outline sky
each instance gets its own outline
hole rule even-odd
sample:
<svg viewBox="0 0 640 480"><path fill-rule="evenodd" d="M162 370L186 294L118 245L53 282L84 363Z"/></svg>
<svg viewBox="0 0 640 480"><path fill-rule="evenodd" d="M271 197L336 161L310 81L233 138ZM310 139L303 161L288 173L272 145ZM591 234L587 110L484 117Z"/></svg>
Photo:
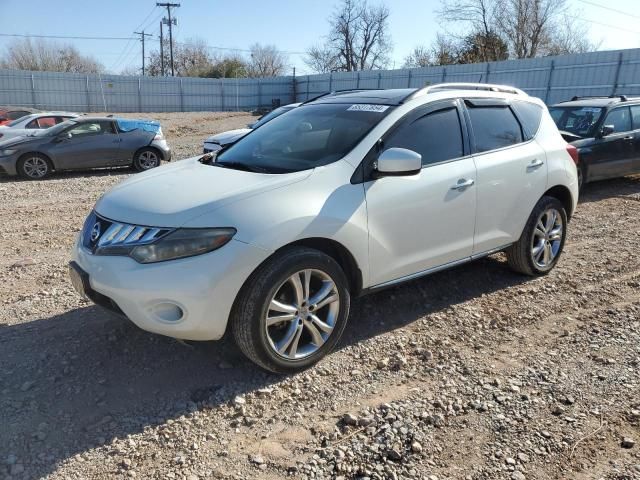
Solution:
<svg viewBox="0 0 640 480"><path fill-rule="evenodd" d="M272 44L288 55L291 71L295 66L297 75L312 73L304 62L304 51L312 45L321 43L328 30L328 18L339 0L170 0L182 6L173 10L178 23L174 30L174 41L185 41L195 38L202 38L219 53L232 52L224 49L247 50L252 43ZM48 0L0 0L0 52L4 50L15 37L1 36L11 34L32 35L108 37L131 38L132 32L144 30L155 35L147 39L147 51L157 48L160 20L167 10L156 6L153 0L66 0L59 2ZM636 9L638 0L567 0L570 9L589 29L593 40L604 50L640 47L640 12ZM420 44L429 45L444 28L436 13L440 6L440 0L385 0L391 11L390 22L390 33L394 46L391 67L399 68L413 47ZM83 53L96 57L110 73L118 73L127 68L139 68L141 63L141 46L138 40L120 40L59 39L60 42L72 43Z"/></svg>

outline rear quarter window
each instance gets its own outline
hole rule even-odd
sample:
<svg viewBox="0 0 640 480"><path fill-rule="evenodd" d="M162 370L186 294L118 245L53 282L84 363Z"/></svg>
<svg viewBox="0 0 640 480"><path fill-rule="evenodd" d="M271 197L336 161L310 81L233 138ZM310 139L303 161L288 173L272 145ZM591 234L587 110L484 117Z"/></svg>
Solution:
<svg viewBox="0 0 640 480"><path fill-rule="evenodd" d="M523 142L523 136L520 124L508 106L484 106L482 107L470 107L468 110L471 122L475 147L475 152L483 152L507 147Z"/></svg>
<svg viewBox="0 0 640 480"><path fill-rule="evenodd" d="M530 140L535 136L539 128L543 112L543 108L539 105L527 102L517 101L513 101L512 107L519 118L523 128L523 132L525 140Z"/></svg>

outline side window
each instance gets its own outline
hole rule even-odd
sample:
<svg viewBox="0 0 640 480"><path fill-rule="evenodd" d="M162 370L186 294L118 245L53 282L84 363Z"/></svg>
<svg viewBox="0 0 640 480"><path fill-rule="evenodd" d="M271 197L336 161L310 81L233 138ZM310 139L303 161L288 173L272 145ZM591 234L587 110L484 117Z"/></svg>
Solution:
<svg viewBox="0 0 640 480"><path fill-rule="evenodd" d="M525 139L528 140L532 139L538 131L540 125L543 109L542 107L536 104L522 101L516 101L512 103L512 107L515 111L522 123L524 131Z"/></svg>
<svg viewBox="0 0 640 480"><path fill-rule="evenodd" d="M94 122L89 122L83 123L68 131L74 137L78 136L97 135L107 133L113 133L113 128L111 122L107 121L96 121Z"/></svg>
<svg viewBox="0 0 640 480"><path fill-rule="evenodd" d="M630 106L632 121L632 130L636 130L640 129L640 105Z"/></svg>
<svg viewBox="0 0 640 480"><path fill-rule="evenodd" d="M423 166L463 156L463 141L459 116L456 108L452 107L427 114L398 128L384 144L384 149L395 147L409 149L421 154Z"/></svg>
<svg viewBox="0 0 640 480"><path fill-rule="evenodd" d="M24 128L27 129L37 129L39 128L37 119L34 119L32 120L26 124Z"/></svg>
<svg viewBox="0 0 640 480"><path fill-rule="evenodd" d="M30 114L30 112L22 111L10 111L12 112L8 112L7 117L12 120L18 119L29 114Z"/></svg>
<svg viewBox="0 0 640 480"><path fill-rule="evenodd" d="M48 128L55 125L55 117L40 117L38 120L38 124L39 128L44 129Z"/></svg>
<svg viewBox="0 0 640 480"><path fill-rule="evenodd" d="M610 125L614 127L614 132L625 132L631 130L631 119L629 109L627 106L622 108L617 108L611 111L607 116L605 120L603 125Z"/></svg>
<svg viewBox="0 0 640 480"><path fill-rule="evenodd" d="M468 109L471 120L476 151L482 152L507 147L519 143L523 141L522 131L519 123L510 109L504 106L496 107L469 107Z"/></svg>

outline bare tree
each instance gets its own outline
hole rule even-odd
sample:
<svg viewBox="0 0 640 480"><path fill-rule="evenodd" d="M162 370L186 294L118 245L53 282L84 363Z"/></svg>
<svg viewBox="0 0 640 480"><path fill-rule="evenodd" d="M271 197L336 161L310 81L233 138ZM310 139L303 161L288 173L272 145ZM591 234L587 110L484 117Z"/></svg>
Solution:
<svg viewBox="0 0 640 480"><path fill-rule="evenodd" d="M591 42L588 30L584 23L578 22L572 15L564 15L562 21L557 23L552 30L550 37L550 42L546 50L546 54L551 55L557 55L577 53L584 53L598 50L602 42Z"/></svg>
<svg viewBox="0 0 640 480"><path fill-rule="evenodd" d="M81 54L74 46L46 41L42 39L34 41L29 38L12 42L6 49L5 53L0 60L0 67L8 69L14 69L38 71L70 72L77 73L96 73L101 72L105 69L97 60L92 57Z"/></svg>
<svg viewBox="0 0 640 480"><path fill-rule="evenodd" d="M405 57L403 68L415 68L426 67L432 65L432 53L428 47L421 45L414 47L410 54Z"/></svg>
<svg viewBox="0 0 640 480"><path fill-rule="evenodd" d="M382 68L388 65L392 45L388 32L389 9L383 4L375 6L370 5L364 0L343 0L329 19L330 29L326 44L322 47L312 47L308 52L307 64L313 68L317 67L326 70L327 66L333 67L335 58L335 70L346 71L368 70Z"/></svg>
<svg viewBox="0 0 640 480"><path fill-rule="evenodd" d="M327 73L339 70L339 60L336 52L327 45L317 45L310 47L307 51L307 55L304 59L305 64L311 68L314 71L318 73Z"/></svg>
<svg viewBox="0 0 640 480"><path fill-rule="evenodd" d="M190 39L183 43L179 43L174 40L174 68L176 76L189 77L200 77L207 76L213 65L213 59L209 52L209 48L206 42L202 39ZM162 65L159 49L150 52L147 68L147 74L153 76L160 76L162 73ZM165 38L163 44L164 69L165 75L169 75L170 69L170 58L169 39Z"/></svg>
<svg viewBox="0 0 640 480"><path fill-rule="evenodd" d="M442 34L438 33L434 42L431 48L431 53L433 60L433 65L448 65L457 63L458 47L452 39Z"/></svg>
<svg viewBox="0 0 640 480"><path fill-rule="evenodd" d="M288 57L277 49L274 45L263 45L256 43L250 47L250 57L247 70L248 76L256 78L263 77L272 77L282 75L285 73L288 67Z"/></svg>
<svg viewBox="0 0 640 480"><path fill-rule="evenodd" d="M551 44L555 21L562 17L565 12L566 0L498 0L497 7L501 14L496 18L498 29L508 40L512 55L516 58L530 58L546 54L545 48Z"/></svg>

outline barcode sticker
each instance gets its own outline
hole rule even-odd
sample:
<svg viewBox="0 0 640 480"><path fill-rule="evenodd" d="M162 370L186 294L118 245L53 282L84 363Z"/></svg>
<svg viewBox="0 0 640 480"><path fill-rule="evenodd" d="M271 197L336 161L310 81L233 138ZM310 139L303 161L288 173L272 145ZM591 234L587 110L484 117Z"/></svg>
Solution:
<svg viewBox="0 0 640 480"><path fill-rule="evenodd" d="M387 105L367 104L354 104L347 109L347 111L355 111L372 112L381 113L385 111L389 108Z"/></svg>

